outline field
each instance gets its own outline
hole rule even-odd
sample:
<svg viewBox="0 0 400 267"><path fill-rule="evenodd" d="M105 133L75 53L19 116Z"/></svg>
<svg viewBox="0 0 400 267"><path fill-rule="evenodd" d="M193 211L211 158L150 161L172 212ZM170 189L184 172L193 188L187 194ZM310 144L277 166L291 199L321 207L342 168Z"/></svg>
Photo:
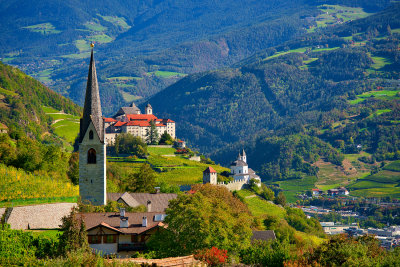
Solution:
<svg viewBox="0 0 400 267"><path fill-rule="evenodd" d="M107 27L102 26L100 23L92 21L93 22L86 22L84 25L86 28L94 32L103 32L107 30Z"/></svg>
<svg viewBox="0 0 400 267"><path fill-rule="evenodd" d="M63 138L68 142L71 144L73 144L79 132L79 117L68 114L66 114L49 107L42 107L44 111L48 116L52 118L53 122L52 127L54 131L55 134Z"/></svg>
<svg viewBox="0 0 400 267"><path fill-rule="evenodd" d="M103 16L99 15L102 19L122 28L122 29L127 30L131 28L132 27L128 25L125 19L126 18L115 16Z"/></svg>
<svg viewBox="0 0 400 267"><path fill-rule="evenodd" d="M248 190L239 190L241 191L237 191L240 196L244 198L244 202L246 203L253 215L257 217L261 217L266 214L275 216L282 219L284 218L286 214L286 210L283 208L267 201L257 196L252 192Z"/></svg>
<svg viewBox="0 0 400 267"><path fill-rule="evenodd" d="M153 146L149 146L148 148L148 152L152 155L174 155L175 149L171 147L172 148L163 147Z"/></svg>
<svg viewBox="0 0 400 267"><path fill-rule="evenodd" d="M396 98L400 98L400 90L378 90L376 91L372 91L366 92L360 95L357 95L357 98L354 100L350 100L349 103L352 104L356 104L361 102L368 98L373 97L379 99L385 100L388 99L388 100Z"/></svg>
<svg viewBox="0 0 400 267"><path fill-rule="evenodd" d="M156 72L151 72L148 74L153 74L159 77L166 78L175 77L179 77L187 75L183 73L182 73L167 71L154 71Z"/></svg>
<svg viewBox="0 0 400 267"><path fill-rule="evenodd" d="M391 60L383 57L370 57L373 59L374 63L372 64L372 68L376 70L379 69L383 68L385 66L394 63Z"/></svg>
<svg viewBox="0 0 400 267"><path fill-rule="evenodd" d="M297 199L296 195L299 193L304 193L314 188L315 188L315 182L317 182L317 177L313 176L307 176L301 179L294 179L282 181L278 182L280 188L282 188L288 202L295 202Z"/></svg>
<svg viewBox="0 0 400 267"><path fill-rule="evenodd" d="M312 27L307 30L309 32L314 32L316 28L320 28L329 26L361 18L367 17L372 14L364 12L362 8L355 8L337 5L329 5L325 4L318 7L323 12L315 18L317 26Z"/></svg>
<svg viewBox="0 0 400 267"><path fill-rule="evenodd" d="M230 170L219 165L212 165L189 160L186 158L179 155L174 155L175 148L163 147L152 147L148 147L149 156L147 160L140 159L136 160L131 158L111 157L108 157L108 161L129 172L134 172L145 162L149 163L157 173L156 182L165 182L170 185L185 185L198 183L202 183L203 172L208 166L212 166L217 172L228 171ZM161 156L166 155L168 156Z"/></svg>
<svg viewBox="0 0 400 267"><path fill-rule="evenodd" d="M57 30L56 29L51 23L41 23L43 24L38 24L25 27L21 27L28 30L32 32L36 32L41 34L43 35L47 35L61 33L61 31Z"/></svg>
<svg viewBox="0 0 400 267"><path fill-rule="evenodd" d="M16 168L0 164L0 193L0 206L18 205L38 203L58 202L68 200L76 200L79 194L78 186L74 186L68 181L52 179L52 177L45 175L38 175L30 174Z"/></svg>
<svg viewBox="0 0 400 267"><path fill-rule="evenodd" d="M124 91L120 90L120 92L125 101L129 103L130 102L134 102L132 101L140 99L143 97L135 95L134 95Z"/></svg>
<svg viewBox="0 0 400 267"><path fill-rule="evenodd" d="M167 155L169 153L168 150L163 151L159 149L157 152L150 157L149 156L148 162L159 172L157 179L158 183L163 181L171 185L182 185L198 183L202 182L203 172L208 166L212 166L217 172L221 172L226 170L228 171L230 170L221 166L217 165L206 164L194 161L189 160L180 156L174 157L164 157L159 154Z"/></svg>
<svg viewBox="0 0 400 267"><path fill-rule="evenodd" d="M400 180L400 161L396 161L389 164L382 170L375 174L359 179L353 184L349 186L350 192L351 195L358 196L370 197L379 196L383 197L387 196L398 197L400 196L400 186L399 188Z"/></svg>

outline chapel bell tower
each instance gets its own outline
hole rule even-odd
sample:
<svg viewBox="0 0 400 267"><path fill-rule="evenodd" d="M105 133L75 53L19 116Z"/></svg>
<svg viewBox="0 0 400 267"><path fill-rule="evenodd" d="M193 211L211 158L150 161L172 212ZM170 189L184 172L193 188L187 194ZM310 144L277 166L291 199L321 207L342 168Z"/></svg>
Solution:
<svg viewBox="0 0 400 267"><path fill-rule="evenodd" d="M106 198L106 145L104 141L105 130L104 129L104 123L101 110L101 105L94 58L93 48L94 44L91 44L92 49L84 105L83 116L80 120L79 151L79 189L82 202L90 203L94 205L105 205L107 201Z"/></svg>

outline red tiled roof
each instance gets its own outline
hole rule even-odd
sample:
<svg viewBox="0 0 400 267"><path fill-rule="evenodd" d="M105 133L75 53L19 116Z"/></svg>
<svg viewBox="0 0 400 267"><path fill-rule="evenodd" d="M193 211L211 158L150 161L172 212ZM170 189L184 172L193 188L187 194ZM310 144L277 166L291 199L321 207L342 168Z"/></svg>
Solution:
<svg viewBox="0 0 400 267"><path fill-rule="evenodd" d="M125 124L128 126L133 126L146 127L150 126L150 123L147 121L131 121Z"/></svg>
<svg viewBox="0 0 400 267"><path fill-rule="evenodd" d="M163 119L164 123L176 123L170 119Z"/></svg>
<svg viewBox="0 0 400 267"><path fill-rule="evenodd" d="M203 173L217 173L213 168L209 166L206 170L203 171Z"/></svg>
<svg viewBox="0 0 400 267"><path fill-rule="evenodd" d="M161 124L156 124L157 127L165 127L167 125Z"/></svg>
<svg viewBox="0 0 400 267"><path fill-rule="evenodd" d="M0 122L0 129L8 129L8 127L4 124Z"/></svg>
<svg viewBox="0 0 400 267"><path fill-rule="evenodd" d="M118 127L121 126L125 125L126 123L127 122L118 121L114 126Z"/></svg>
<svg viewBox="0 0 400 267"><path fill-rule="evenodd" d="M128 120L132 121L141 120L149 121L153 120L157 120L157 117L155 115L151 114L129 114L125 116L129 119Z"/></svg>
<svg viewBox="0 0 400 267"><path fill-rule="evenodd" d="M118 121L112 118L104 118L104 122L108 123L111 122L115 122Z"/></svg>

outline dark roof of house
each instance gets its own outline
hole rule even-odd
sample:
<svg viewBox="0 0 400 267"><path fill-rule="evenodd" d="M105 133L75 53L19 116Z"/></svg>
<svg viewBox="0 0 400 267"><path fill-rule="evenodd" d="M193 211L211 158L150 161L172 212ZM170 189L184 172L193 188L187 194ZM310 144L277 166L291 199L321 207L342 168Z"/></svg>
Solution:
<svg viewBox="0 0 400 267"><path fill-rule="evenodd" d="M96 70L94 58L93 50L92 48L87 83L86 92L84 105L83 116L80 122L80 141L81 143L87 130L91 122L92 122L98 135L101 142L104 142L104 124L102 115L100 98L99 93Z"/></svg>
<svg viewBox="0 0 400 267"><path fill-rule="evenodd" d="M262 240L266 241L271 240L275 240L276 238L275 234L273 230L267 230L265 231L253 231L253 235L251 239L252 241L255 240Z"/></svg>
<svg viewBox="0 0 400 267"><path fill-rule="evenodd" d="M217 173L210 165L208 168L203 171L203 173Z"/></svg>
<svg viewBox="0 0 400 267"><path fill-rule="evenodd" d="M132 207L134 207L138 206L138 205L134 206L132 206L124 200L128 198L130 203L139 203L139 205L145 205L146 206L147 205L147 201L151 200L151 211L158 212L164 212L165 210L168 206L170 200L173 199L177 198L177 194L169 193L113 193L107 193L107 199L111 201L117 201L124 195L125 195L123 199L126 203ZM131 200L126 194L129 194L132 198Z"/></svg>
<svg viewBox="0 0 400 267"><path fill-rule="evenodd" d="M249 165L245 162L241 160L237 160L233 162L232 162L230 166L247 166Z"/></svg>
<svg viewBox="0 0 400 267"><path fill-rule="evenodd" d="M155 227L161 227L165 225L160 221L155 221L155 215L164 214L164 213L151 212L139 213L125 213L125 217L128 221L128 228L120 228L120 214L117 212L108 212L106 213L82 213L78 214L78 218L82 217L85 223L87 231L100 226L105 227L111 230L125 234L139 234L151 229ZM147 227L142 226L143 217L147 217Z"/></svg>
<svg viewBox="0 0 400 267"><path fill-rule="evenodd" d="M140 113L140 109L132 102L130 106L128 107L121 107L118 112L113 116L115 117L122 115L135 114L136 114Z"/></svg>

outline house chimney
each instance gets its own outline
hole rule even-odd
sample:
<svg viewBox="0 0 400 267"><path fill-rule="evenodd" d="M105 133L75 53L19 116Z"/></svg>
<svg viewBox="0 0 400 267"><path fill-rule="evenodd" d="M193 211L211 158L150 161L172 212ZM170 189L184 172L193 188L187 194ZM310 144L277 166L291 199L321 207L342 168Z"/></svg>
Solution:
<svg viewBox="0 0 400 267"><path fill-rule="evenodd" d="M151 206L152 208L151 202L149 199L147 202L147 212L151 212Z"/></svg>
<svg viewBox="0 0 400 267"><path fill-rule="evenodd" d="M128 228L129 226L128 217L120 217L120 228Z"/></svg>
<svg viewBox="0 0 400 267"><path fill-rule="evenodd" d="M147 227L147 218L145 215L142 220L142 225L143 227Z"/></svg>
<svg viewBox="0 0 400 267"><path fill-rule="evenodd" d="M121 217L125 217L125 208L120 208L120 215Z"/></svg>

